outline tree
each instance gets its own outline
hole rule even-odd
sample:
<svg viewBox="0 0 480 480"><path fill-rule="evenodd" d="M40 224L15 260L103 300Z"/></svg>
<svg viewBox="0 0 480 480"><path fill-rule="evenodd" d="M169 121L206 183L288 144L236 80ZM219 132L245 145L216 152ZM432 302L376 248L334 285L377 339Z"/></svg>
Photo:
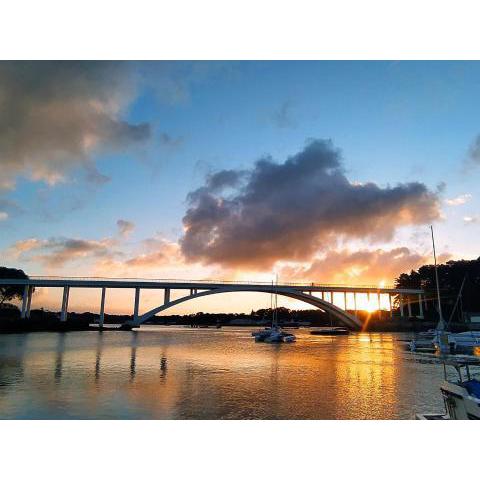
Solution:
<svg viewBox="0 0 480 480"><path fill-rule="evenodd" d="M0 285L0 308L6 302L10 301L14 299L22 299L24 291L24 285ZM5 267L0 267L0 279L28 279L28 277L23 270Z"/></svg>
<svg viewBox="0 0 480 480"><path fill-rule="evenodd" d="M449 261L444 264L438 265L439 286L441 291L442 310L445 310L444 314L445 318L451 311L454 305L464 278L465 282L461 298L461 308L465 311L476 312L480 312L480 257L475 260L467 260ZM411 270L410 274L403 273L396 279L395 284L397 288L421 288L425 290L429 303L435 310L436 306L436 292L435 269L433 265L424 265L416 271Z"/></svg>

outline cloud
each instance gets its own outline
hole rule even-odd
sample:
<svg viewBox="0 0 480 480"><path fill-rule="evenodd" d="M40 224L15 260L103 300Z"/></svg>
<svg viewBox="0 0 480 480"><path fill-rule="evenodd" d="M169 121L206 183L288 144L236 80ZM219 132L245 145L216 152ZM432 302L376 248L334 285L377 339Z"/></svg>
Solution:
<svg viewBox="0 0 480 480"><path fill-rule="evenodd" d="M128 259L123 263L128 267L156 268L174 263L182 264L182 259L180 253L179 245L162 238L150 238L143 241L143 246L144 252Z"/></svg>
<svg viewBox="0 0 480 480"><path fill-rule="evenodd" d="M160 142L163 146L171 148L177 148L183 145L184 141L184 137L181 136L177 137L173 137L170 135L164 132L163 131L160 135Z"/></svg>
<svg viewBox="0 0 480 480"><path fill-rule="evenodd" d="M183 219L184 234L180 241L182 251L187 260L220 265L224 267L247 267L257 270L269 268L277 261L306 261L318 251L330 248L340 240L367 239L374 241L390 241L397 228L407 225L424 224L440 218L439 194L428 190L424 184L416 182L381 187L374 183L355 184L349 181L345 175L340 153L330 141L312 140L298 153L290 157L283 163L276 163L269 157L260 158L249 171L236 176L231 172L234 187L229 194L221 193L225 183L220 182L220 187L212 181L213 176L208 177L204 185L187 196L189 207ZM215 175L224 175L224 170Z"/></svg>
<svg viewBox="0 0 480 480"><path fill-rule="evenodd" d="M445 203L451 206L459 206L464 204L470 201L473 195L469 194L463 194L454 198L445 200Z"/></svg>
<svg viewBox="0 0 480 480"><path fill-rule="evenodd" d="M135 228L135 224L132 222L127 220L119 219L118 221L117 219L117 224L118 230L120 235L125 238L129 236L133 231Z"/></svg>
<svg viewBox="0 0 480 480"><path fill-rule="evenodd" d="M471 163L478 165L480 165L480 135L478 135L473 142L469 149L468 156Z"/></svg>
<svg viewBox="0 0 480 480"><path fill-rule="evenodd" d="M280 273L281 277L293 280L300 280L346 284L372 284L377 285L382 282L389 284L402 273L407 273L416 268L431 261L431 255L422 255L403 246L389 250L380 249L370 250L366 249L355 251L345 250L331 250L327 252L320 258L315 259L308 267L284 267Z"/></svg>
<svg viewBox="0 0 480 480"><path fill-rule="evenodd" d="M297 125L293 117L292 110L292 106L290 101L286 101L282 103L279 109L275 111L272 115L271 119L274 125L280 128L293 128Z"/></svg>
<svg viewBox="0 0 480 480"><path fill-rule="evenodd" d="M115 255L111 249L115 243L112 239L94 240L61 237L44 240L32 238L16 242L9 250L14 258L18 258L27 253L29 254L28 260L37 261L46 266L51 267L60 267L70 262L80 259L107 257Z"/></svg>
<svg viewBox="0 0 480 480"><path fill-rule="evenodd" d="M22 213L22 209L17 205L17 203L10 200L4 198L0 198L0 219L6 220L8 218L15 214Z"/></svg>
<svg viewBox="0 0 480 480"><path fill-rule="evenodd" d="M468 225L469 224L473 224L478 222L479 218L476 216L464 216L463 219L464 223Z"/></svg>
<svg viewBox="0 0 480 480"><path fill-rule="evenodd" d="M36 238L27 238L29 239L21 240L16 242L11 246L9 250L12 255L17 258L22 254L38 248L42 245L42 241Z"/></svg>
<svg viewBox="0 0 480 480"><path fill-rule="evenodd" d="M150 124L132 124L121 118L125 108L135 95L135 84L130 64L126 62L95 62L69 61L15 62L5 61L0 63L0 162L2 170L1 188L14 188L17 176L25 176L33 180L54 184L64 180L68 172L74 168L83 168L89 181L102 184L109 179L97 170L93 157L95 153L106 151L121 151L133 144L141 143L150 136Z"/></svg>

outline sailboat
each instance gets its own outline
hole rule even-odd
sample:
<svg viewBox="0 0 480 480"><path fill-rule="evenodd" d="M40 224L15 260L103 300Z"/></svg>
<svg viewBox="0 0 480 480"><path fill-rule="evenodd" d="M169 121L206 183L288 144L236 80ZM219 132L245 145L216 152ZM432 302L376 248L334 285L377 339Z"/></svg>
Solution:
<svg viewBox="0 0 480 480"><path fill-rule="evenodd" d="M463 280L453 309L452 310L450 317L445 327L445 331L440 334L440 330L438 328L433 338L433 344L437 350L443 353L454 353L472 349L476 347L480 347L480 332L474 331L468 331L457 333L448 332L448 328L458 305L467 276L465 276Z"/></svg>
<svg viewBox="0 0 480 480"><path fill-rule="evenodd" d="M277 292L275 286L274 291L274 295L271 299L272 321L271 327L267 327L263 330L259 330L251 333L257 342L274 343L291 343L296 341L295 335L285 332L281 328L278 323L278 311ZM278 284L278 275L275 283ZM273 302L272 298L274 298ZM272 284L273 287L273 281Z"/></svg>
<svg viewBox="0 0 480 480"><path fill-rule="evenodd" d="M447 323L444 322L442 311L436 254L433 226L430 226L432 239L435 273L436 288L438 308L439 320L435 330L421 333L419 337L410 342L410 350L415 351L432 348L442 353L455 353L459 351L472 349L476 347L480 347L480 332L468 331L457 333L448 332L448 328L452 319L462 293L466 278L465 276L461 285L454 308Z"/></svg>

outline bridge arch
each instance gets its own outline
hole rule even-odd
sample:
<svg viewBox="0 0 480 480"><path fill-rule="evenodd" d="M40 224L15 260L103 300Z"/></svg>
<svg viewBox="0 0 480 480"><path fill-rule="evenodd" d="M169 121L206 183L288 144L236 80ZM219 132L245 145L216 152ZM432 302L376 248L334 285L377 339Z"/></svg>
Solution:
<svg viewBox="0 0 480 480"><path fill-rule="evenodd" d="M328 312L333 315L344 325L354 330L360 330L362 327L362 323L358 318L333 304L312 295L293 289L279 288L276 291L272 288L258 289L259 288L238 287L230 288L227 287L223 288L215 288L191 294L169 302L148 311L142 315L139 315L136 322L128 322L133 326L139 326L147 320L160 312L168 309L176 305L198 298L209 295L224 293L247 292L254 292L276 294L299 300Z"/></svg>

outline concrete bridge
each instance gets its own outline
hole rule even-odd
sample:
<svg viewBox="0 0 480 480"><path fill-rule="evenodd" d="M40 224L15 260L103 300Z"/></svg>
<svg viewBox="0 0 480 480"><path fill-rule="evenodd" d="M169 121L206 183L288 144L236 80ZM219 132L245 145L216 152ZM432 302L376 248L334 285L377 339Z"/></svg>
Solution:
<svg viewBox="0 0 480 480"><path fill-rule="evenodd" d="M404 316L405 305L410 318L412 314L412 303L418 304L416 317L423 317L423 303L426 302L423 289L397 289L391 286L360 285L356 286L313 283L280 283L276 285L266 282L250 282L203 280L169 280L71 277L47 277L33 276L27 279L0 279L0 285L24 285L24 290L21 309L21 318L29 318L32 294L35 287L50 287L63 288L63 294L61 314L61 321L67 321L69 294L71 288L96 288L101 290L99 325L103 326L104 321L106 290L114 288L135 289L135 298L133 308L133 319L127 323L136 328L153 316L171 307L194 299L216 294L236 292L259 292L284 296L307 303L331 314L344 325L352 329L360 329L363 323L357 316L357 294L375 295L380 307L381 296L388 296L389 309L392 313L392 296L398 296L400 315ZM140 315L139 310L141 290L164 290L164 303ZM333 294L343 294L345 310L333 303ZM170 295L172 290L185 290L185 295L172 301ZM347 309L347 294L353 294L354 309Z"/></svg>

